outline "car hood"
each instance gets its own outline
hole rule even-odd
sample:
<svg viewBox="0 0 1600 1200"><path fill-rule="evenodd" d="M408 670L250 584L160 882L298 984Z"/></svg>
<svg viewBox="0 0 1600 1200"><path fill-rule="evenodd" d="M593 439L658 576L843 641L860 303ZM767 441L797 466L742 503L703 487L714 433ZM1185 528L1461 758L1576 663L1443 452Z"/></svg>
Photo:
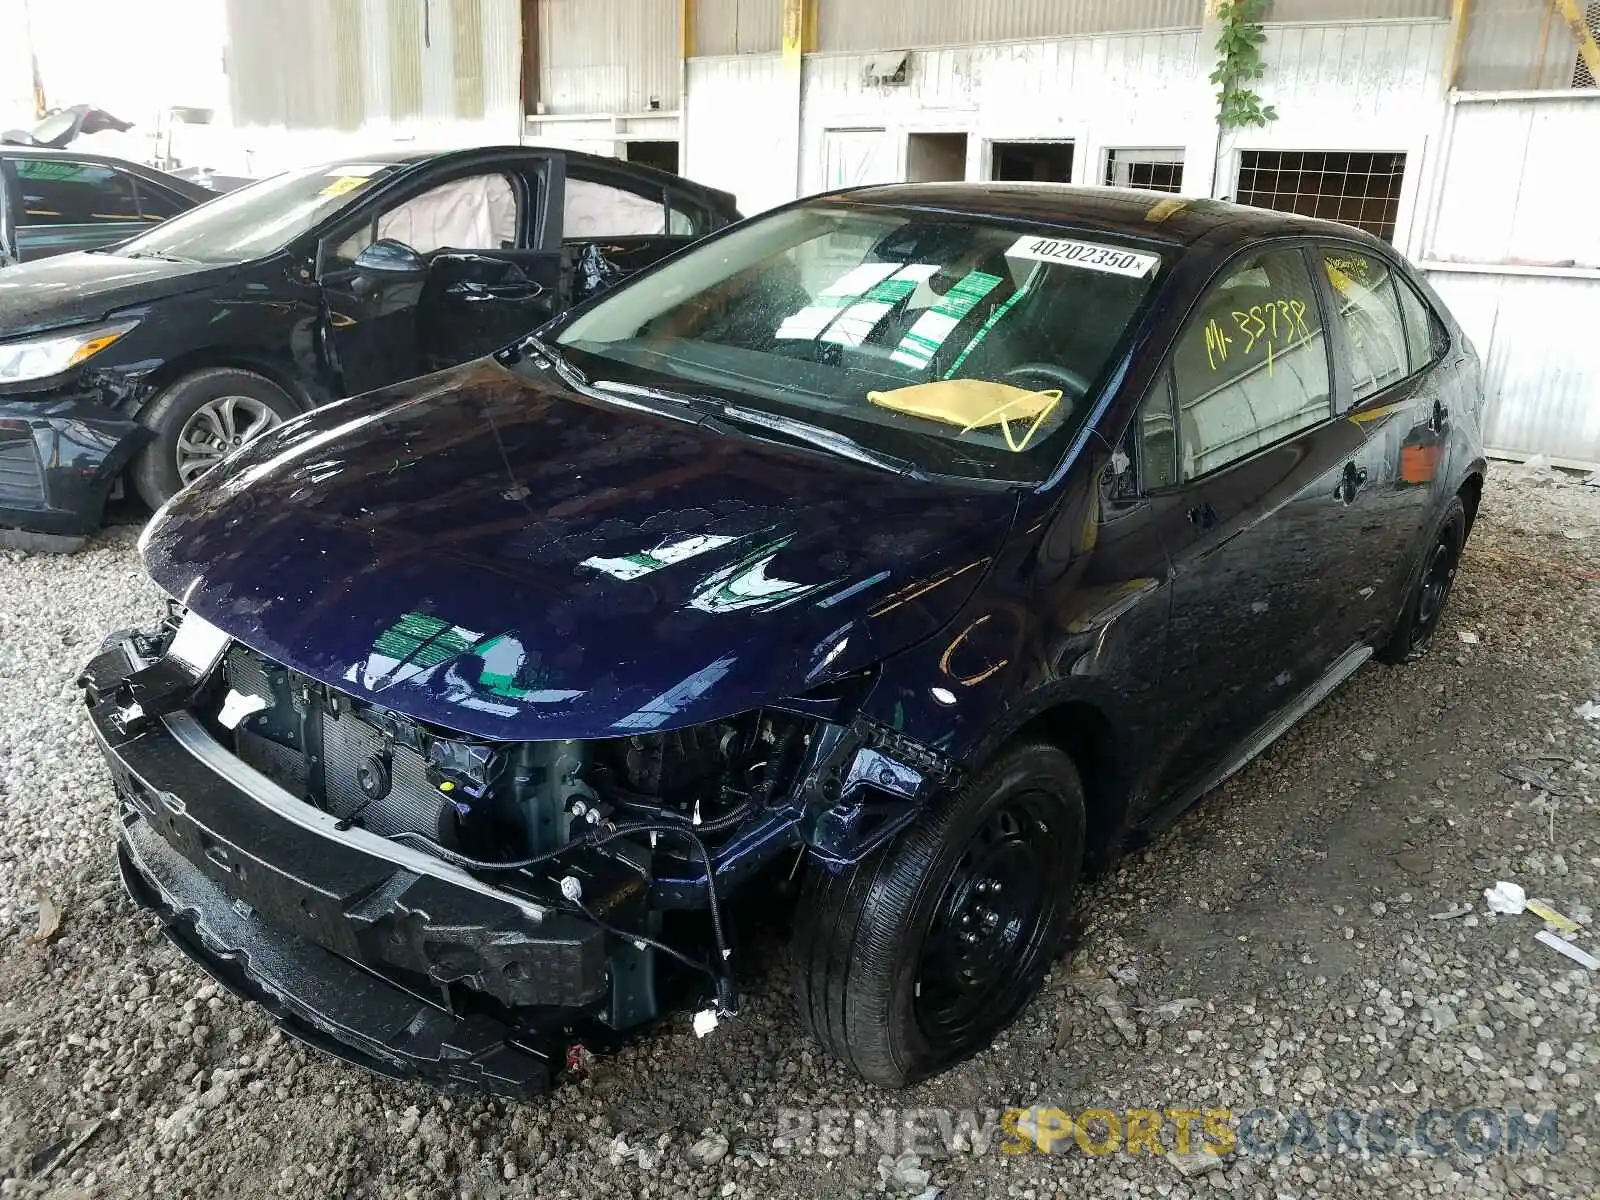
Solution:
<svg viewBox="0 0 1600 1200"><path fill-rule="evenodd" d="M144 258L136 259L98 252L76 252L12 266L0 272L0 339L101 319L113 312L210 285L228 277L237 269L234 265L198 264Z"/></svg>
<svg viewBox="0 0 1600 1200"><path fill-rule="evenodd" d="M146 568L169 594L261 654L350 694L455 731L502 740L609 737L692 725L795 697L926 637L950 619L982 578L1016 511L1016 494L915 480L812 451L717 434L698 425L598 402L485 361L313 411L248 447L166 505L142 540Z"/></svg>

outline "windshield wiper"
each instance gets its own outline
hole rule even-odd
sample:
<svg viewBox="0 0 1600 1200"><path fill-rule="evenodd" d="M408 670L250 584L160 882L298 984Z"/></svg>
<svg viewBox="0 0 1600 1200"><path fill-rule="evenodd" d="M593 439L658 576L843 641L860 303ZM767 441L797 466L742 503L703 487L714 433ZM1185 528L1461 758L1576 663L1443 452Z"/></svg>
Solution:
<svg viewBox="0 0 1600 1200"><path fill-rule="evenodd" d="M553 347L535 335L530 334L524 340L523 347L530 347L547 360L568 385L578 390L589 386L588 377Z"/></svg>
<svg viewBox="0 0 1600 1200"><path fill-rule="evenodd" d="M198 260L150 250L137 250L126 252L120 256L132 259L141 259L167 261L187 265L200 265Z"/></svg>
<svg viewBox="0 0 1600 1200"><path fill-rule="evenodd" d="M761 411L723 404L722 412L730 418L777 432L846 458L897 474L917 478L924 478L924 472L912 461L873 450L844 434L805 422Z"/></svg>

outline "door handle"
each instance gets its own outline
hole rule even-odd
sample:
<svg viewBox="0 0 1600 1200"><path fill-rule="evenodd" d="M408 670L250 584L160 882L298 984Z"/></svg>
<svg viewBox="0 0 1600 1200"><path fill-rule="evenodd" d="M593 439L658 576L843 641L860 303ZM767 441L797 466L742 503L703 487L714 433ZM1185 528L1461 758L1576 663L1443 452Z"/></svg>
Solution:
<svg viewBox="0 0 1600 1200"><path fill-rule="evenodd" d="M1209 502L1202 501L1188 508L1186 514L1190 522L1200 531L1208 531L1216 527L1218 519L1215 511Z"/></svg>
<svg viewBox="0 0 1600 1200"><path fill-rule="evenodd" d="M1351 504L1367 481L1368 475L1366 470L1357 466L1353 460L1345 464L1343 472L1334 494L1335 502L1345 505Z"/></svg>

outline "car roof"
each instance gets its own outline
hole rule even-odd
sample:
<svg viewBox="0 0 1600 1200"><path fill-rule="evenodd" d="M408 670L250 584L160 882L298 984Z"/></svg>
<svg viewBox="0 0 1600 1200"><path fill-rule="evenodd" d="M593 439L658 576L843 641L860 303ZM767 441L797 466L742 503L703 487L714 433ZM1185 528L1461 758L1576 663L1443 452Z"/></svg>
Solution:
<svg viewBox="0 0 1600 1200"><path fill-rule="evenodd" d="M860 203L1029 220L1084 231L1112 234L1183 247L1224 229L1223 240L1243 242L1274 235L1331 236L1377 244L1370 235L1343 224L1222 201L1128 188L1092 187L1053 183L991 181L878 185L833 192L829 196Z"/></svg>
<svg viewBox="0 0 1600 1200"><path fill-rule="evenodd" d="M562 148L532 144L504 144L451 149L390 149L369 153L357 152L316 165L308 169L317 170L355 164L389 165L411 167L430 163L491 161L497 158L515 155L560 154L570 163L584 163L603 170L621 171L717 204L731 212L735 211L735 199L731 194L696 182L688 177L618 158Z"/></svg>

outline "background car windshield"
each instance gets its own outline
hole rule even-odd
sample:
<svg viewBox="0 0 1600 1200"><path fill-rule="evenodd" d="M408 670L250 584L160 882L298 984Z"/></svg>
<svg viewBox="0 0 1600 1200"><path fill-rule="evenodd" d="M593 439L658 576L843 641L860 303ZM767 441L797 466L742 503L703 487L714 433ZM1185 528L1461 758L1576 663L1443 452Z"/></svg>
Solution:
<svg viewBox="0 0 1600 1200"><path fill-rule="evenodd" d="M1062 439L1082 422L1101 375L1129 330L1161 266L1157 253L1084 234L1007 225L977 217L821 201L756 220L689 253L633 286L625 286L572 321L556 341L597 378L623 367L620 377L730 401L833 431L933 472L1033 481L1049 471L1063 450Z"/></svg>
<svg viewBox="0 0 1600 1200"><path fill-rule="evenodd" d="M166 257L203 262L241 262L276 252L400 169L398 164L331 164L288 172L230 192L107 252L125 256Z"/></svg>

